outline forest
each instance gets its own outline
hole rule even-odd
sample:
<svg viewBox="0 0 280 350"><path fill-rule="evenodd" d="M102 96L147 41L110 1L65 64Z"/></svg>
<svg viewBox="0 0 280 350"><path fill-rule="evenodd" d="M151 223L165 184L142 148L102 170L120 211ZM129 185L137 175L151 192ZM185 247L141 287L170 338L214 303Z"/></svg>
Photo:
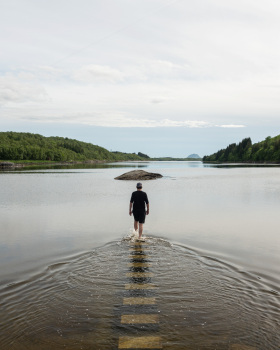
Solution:
<svg viewBox="0 0 280 350"><path fill-rule="evenodd" d="M81 161L96 160L115 161L138 160L145 160L147 156L139 152L140 155L133 153L111 152L106 149L99 146L69 138L57 137L47 137L37 134L13 132L0 132L0 160L5 160L22 161L26 160L33 161Z"/></svg>
<svg viewBox="0 0 280 350"><path fill-rule="evenodd" d="M247 138L243 139L240 143L236 144L237 143L230 144L227 148L219 150L219 151L211 155L203 157L203 161L206 162L264 162L280 163L280 135L272 138L269 136L263 141L253 144L252 143L251 138Z"/></svg>

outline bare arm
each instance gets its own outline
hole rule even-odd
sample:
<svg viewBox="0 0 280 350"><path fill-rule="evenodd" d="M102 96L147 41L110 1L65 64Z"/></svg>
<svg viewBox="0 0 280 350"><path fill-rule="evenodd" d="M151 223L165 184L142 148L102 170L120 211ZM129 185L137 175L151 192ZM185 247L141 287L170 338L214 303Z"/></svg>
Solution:
<svg viewBox="0 0 280 350"><path fill-rule="evenodd" d="M149 203L147 203L147 209L146 214L149 215Z"/></svg>
<svg viewBox="0 0 280 350"><path fill-rule="evenodd" d="M132 213L132 204L130 201L129 208L129 214L131 217Z"/></svg>

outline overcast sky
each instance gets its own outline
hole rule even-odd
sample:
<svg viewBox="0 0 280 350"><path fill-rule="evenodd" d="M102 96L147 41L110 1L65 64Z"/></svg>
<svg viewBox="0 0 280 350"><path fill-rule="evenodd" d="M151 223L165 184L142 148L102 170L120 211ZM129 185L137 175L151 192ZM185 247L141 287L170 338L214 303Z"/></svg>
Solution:
<svg viewBox="0 0 280 350"><path fill-rule="evenodd" d="M280 2L276 0L132 0L47 0L0 0L0 36L1 40L0 93L0 130L35 132L47 136L64 136L86 141L114 150L133 152L141 151L153 156L186 156L191 153L208 154L250 135L254 143L268 136L280 135Z"/></svg>

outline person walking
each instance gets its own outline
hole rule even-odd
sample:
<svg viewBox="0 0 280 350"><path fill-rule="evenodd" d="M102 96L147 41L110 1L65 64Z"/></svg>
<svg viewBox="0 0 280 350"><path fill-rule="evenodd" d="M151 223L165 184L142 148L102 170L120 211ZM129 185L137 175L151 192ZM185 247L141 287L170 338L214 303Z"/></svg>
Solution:
<svg viewBox="0 0 280 350"><path fill-rule="evenodd" d="M143 190L142 192L142 184L138 182L136 186L137 190L138 191L134 191L131 196L129 207L129 215L131 216L133 212L134 220L134 230L137 231L138 229L138 224L139 226L139 240L144 240L142 239L143 227L144 222L145 224L145 219L146 215L149 215L149 203L147 195Z"/></svg>

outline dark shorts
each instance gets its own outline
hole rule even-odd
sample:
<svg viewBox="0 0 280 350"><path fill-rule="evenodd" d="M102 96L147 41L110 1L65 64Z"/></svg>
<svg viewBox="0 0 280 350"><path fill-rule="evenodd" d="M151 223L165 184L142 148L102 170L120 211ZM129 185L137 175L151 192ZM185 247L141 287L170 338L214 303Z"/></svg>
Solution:
<svg viewBox="0 0 280 350"><path fill-rule="evenodd" d="M146 223L145 222L145 218L146 214L145 212L133 212L134 220L142 224Z"/></svg>

